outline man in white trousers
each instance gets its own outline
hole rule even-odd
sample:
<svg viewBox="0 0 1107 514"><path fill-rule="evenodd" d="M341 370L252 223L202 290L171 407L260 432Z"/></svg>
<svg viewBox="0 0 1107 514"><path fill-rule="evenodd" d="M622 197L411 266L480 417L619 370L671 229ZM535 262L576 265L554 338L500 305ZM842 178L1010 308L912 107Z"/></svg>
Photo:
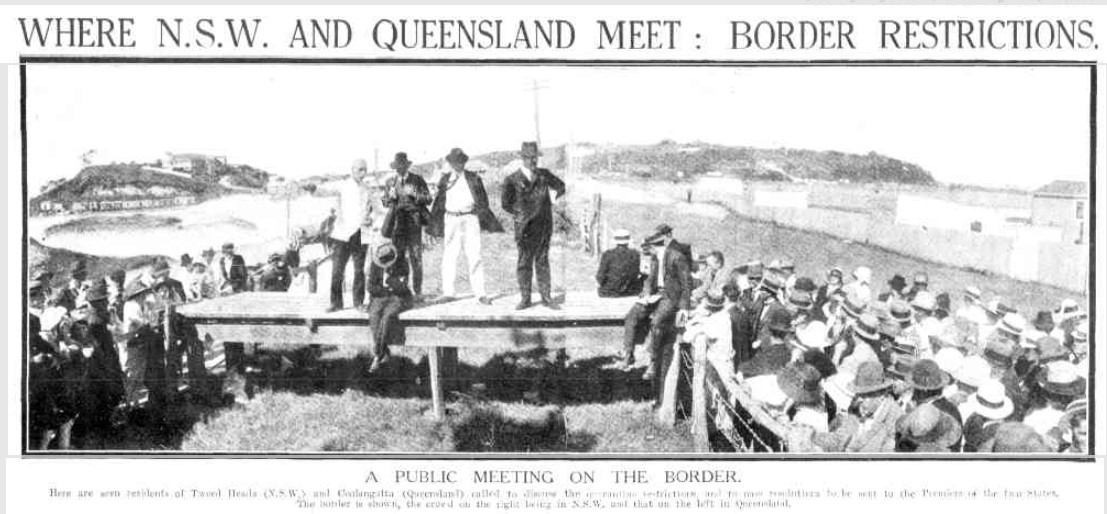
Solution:
<svg viewBox="0 0 1107 514"><path fill-rule="evenodd" d="M440 178L432 208L428 234L444 239L442 271L442 301L456 296L455 283L459 255L464 251L469 269L469 277L471 289L481 303L487 305L492 302L484 287L484 268L481 253L480 232L503 232L503 228L490 209L486 191L479 175L464 168L469 158L460 148L455 148L445 157L450 169Z"/></svg>

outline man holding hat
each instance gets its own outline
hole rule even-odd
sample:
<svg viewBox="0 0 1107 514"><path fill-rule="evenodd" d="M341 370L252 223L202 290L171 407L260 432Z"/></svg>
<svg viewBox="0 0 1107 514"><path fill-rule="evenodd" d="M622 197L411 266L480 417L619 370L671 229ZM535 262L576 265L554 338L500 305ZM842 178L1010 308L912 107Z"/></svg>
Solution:
<svg viewBox="0 0 1107 514"><path fill-rule="evenodd" d="M369 320L373 335L373 343L371 347L372 359L369 369L369 373L376 373L389 359L389 345L402 345L404 341L404 333L399 321L399 314L412 306L412 293L408 286L408 267L403 254L397 247L390 243L384 243L374 248L369 273Z"/></svg>
<svg viewBox="0 0 1107 514"><path fill-rule="evenodd" d="M526 309L531 303L532 274L537 283L542 305L552 306L550 270L548 256L553 227L552 200L565 194L565 183L547 169L538 167L538 158L541 154L536 142L523 142L520 153L524 166L504 179L501 201L503 209L514 217L515 238L518 248L517 279L521 299L516 309Z"/></svg>
<svg viewBox="0 0 1107 514"><path fill-rule="evenodd" d="M349 179L342 181L338 189L339 203L333 227L330 231L329 246L333 255L330 294L330 311L340 310L344 307L343 292L346 265L352 258L354 271L352 290L354 308L360 308L364 301L365 291L365 269L366 247L372 234L374 208L371 196L371 184L367 177L368 173L367 164L364 159L357 159L352 163Z"/></svg>
<svg viewBox="0 0 1107 514"><path fill-rule="evenodd" d="M431 219L427 230L430 235L444 239L442 270L442 299L448 299L455 296L457 261L464 248L469 269L469 279L472 290L482 304L491 304L491 299L486 293L484 282L484 267L481 255L480 232L503 232L503 227L490 210L487 194L481 179L477 173L464 169L469 157L459 148L453 148L445 159L450 168L439 180L431 211Z"/></svg>
<svg viewBox="0 0 1107 514"><path fill-rule="evenodd" d="M391 239L392 243L410 265L412 277L411 282L414 293L417 297L422 294L423 269L422 264L422 227L428 223L430 214L427 209L432 200L427 184L423 178L409 171L411 164L405 152L397 152L391 166L395 173L387 179L383 201L384 206L390 209L382 227L382 236Z"/></svg>
<svg viewBox="0 0 1107 514"><path fill-rule="evenodd" d="M629 248L630 238L630 232L625 229L617 229L613 236L615 247L607 250L602 254L595 281L599 284L598 291L599 297L620 297L633 295L640 291L644 276L641 272L641 256L639 252Z"/></svg>

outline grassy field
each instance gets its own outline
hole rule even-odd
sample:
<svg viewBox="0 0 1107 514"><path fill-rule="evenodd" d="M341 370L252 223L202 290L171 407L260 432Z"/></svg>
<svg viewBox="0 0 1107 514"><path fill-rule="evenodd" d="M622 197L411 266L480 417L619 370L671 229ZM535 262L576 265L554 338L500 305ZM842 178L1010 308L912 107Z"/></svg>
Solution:
<svg viewBox="0 0 1107 514"><path fill-rule="evenodd" d="M172 406L164 420L136 424L106 440L91 443L90 447L200 451L326 451L359 452L445 451L546 452L690 452L686 426L667 427L655 424L641 370L621 371L613 359L620 342L616 340L564 351L504 352L483 349L461 350L458 391L450 399L448 421L436 422L426 414L430 408L426 359L421 349L395 348L396 357L376 376L367 375L367 349L354 346L317 350L274 345L262 347L251 359L258 370L245 389L252 390L253 400L230 407L187 398ZM647 235L660 222L672 224L677 239L691 243L697 253L721 248L732 264L750 259L794 258L798 273L819 279L832 264L848 269L863 264L873 268L877 289L896 271L908 276L919 269L928 271L935 291L958 291L969 283L1006 298L1026 312L1054 307L1065 294L1062 290L933 264L825 236L737 218L716 206L660 202L606 201L611 226L629 229L637 238ZM483 241L489 290L503 296L496 301L513 302L515 253L510 233L486 236ZM555 285L573 291L594 289L595 260L585 255L575 243L558 243L550 253ZM425 294L438 293L441 247L430 246L425 256ZM462 269L458 291L468 290Z"/></svg>

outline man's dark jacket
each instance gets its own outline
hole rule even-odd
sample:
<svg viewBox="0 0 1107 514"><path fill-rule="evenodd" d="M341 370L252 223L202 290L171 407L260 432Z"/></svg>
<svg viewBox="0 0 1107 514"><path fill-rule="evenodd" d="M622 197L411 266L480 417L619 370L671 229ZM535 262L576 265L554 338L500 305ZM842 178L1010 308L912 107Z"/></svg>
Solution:
<svg viewBox="0 0 1107 514"><path fill-rule="evenodd" d="M474 212L478 217L481 230L487 232L504 232L503 227L492 212L489 206L487 193L479 175L466 169L464 175L474 201ZM448 183L454 172L444 173L439 181L436 194L431 211L431 219L426 232L435 237L443 237L446 212L445 205ZM461 186L459 182L455 187Z"/></svg>
<svg viewBox="0 0 1107 514"><path fill-rule="evenodd" d="M599 286L598 293L600 297L612 297L631 296L636 294L641 290L643 277L640 271L641 258L640 253L623 245L605 251L602 255L596 277Z"/></svg>
<svg viewBox="0 0 1107 514"><path fill-rule="evenodd" d="M674 241L664 248L663 256L658 266L651 267L651 275L647 280L643 288L643 293L647 296L653 294L658 284L657 274L661 273L664 278L664 287L663 296L675 304L679 309L686 310L691 309L691 292L693 288L690 262L683 250L684 246Z"/></svg>
<svg viewBox="0 0 1107 514"><path fill-rule="evenodd" d="M422 234L421 227L427 223L429 214L425 209L432 201L427 184L422 177L408 171L401 180L398 174L393 175L386 181L385 192L382 202L385 207L391 209L382 230L384 236L396 239L405 239L410 237L421 238ZM397 195L396 199L392 197L392 190L398 190L401 185L406 185L414 190L414 194L407 198Z"/></svg>
<svg viewBox="0 0 1107 514"><path fill-rule="evenodd" d="M515 236L516 243L536 242L547 240L552 234L553 227L552 204L549 193L554 190L559 197L565 194L565 183L545 168L534 168L533 173L533 180L527 178L523 170L518 170L507 177L503 184L501 199L504 210L513 215Z"/></svg>

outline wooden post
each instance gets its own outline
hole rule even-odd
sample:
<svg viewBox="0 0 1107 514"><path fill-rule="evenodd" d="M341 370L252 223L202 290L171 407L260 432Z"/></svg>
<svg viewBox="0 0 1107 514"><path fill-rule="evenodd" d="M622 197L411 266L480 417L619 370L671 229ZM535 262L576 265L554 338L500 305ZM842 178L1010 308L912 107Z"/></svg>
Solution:
<svg viewBox="0 0 1107 514"><path fill-rule="evenodd" d="M601 193L594 193L592 200L592 218L590 222L591 233L593 240L591 241L594 254L597 258L603 253L603 242L602 235L600 230L602 218L602 197Z"/></svg>
<svg viewBox="0 0 1107 514"><path fill-rule="evenodd" d="M661 396L661 404L657 414L659 422L671 426L676 423L678 410L678 383L680 375L679 335L676 340L666 345L667 347L661 353L658 372L664 374Z"/></svg>
<svg viewBox="0 0 1107 514"><path fill-rule="evenodd" d="M703 452L710 452L710 446L708 430L708 412L707 405L709 392L707 388L706 378L707 364L707 349L706 336L701 334L692 342L693 362L692 389L692 433L696 451Z"/></svg>
<svg viewBox="0 0 1107 514"><path fill-rule="evenodd" d="M443 396L443 392L440 361L440 347L433 347L428 350L430 381L431 385L432 403L435 419L441 420L445 419L445 406Z"/></svg>

